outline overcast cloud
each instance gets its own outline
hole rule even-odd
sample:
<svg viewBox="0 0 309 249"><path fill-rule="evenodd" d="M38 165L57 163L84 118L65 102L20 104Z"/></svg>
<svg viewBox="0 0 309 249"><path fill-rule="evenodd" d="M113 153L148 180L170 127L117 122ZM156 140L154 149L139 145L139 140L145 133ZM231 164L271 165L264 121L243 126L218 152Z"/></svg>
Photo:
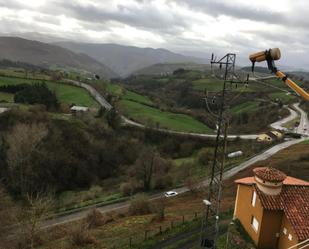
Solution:
<svg viewBox="0 0 309 249"><path fill-rule="evenodd" d="M249 53L272 47L280 47L283 55L282 64L309 69L309 61L307 57L309 45L309 2L305 0L218 0L69 0L0 0L0 33L13 33L36 32L65 39L71 39L77 41L104 43L114 43L146 47L165 48L175 51L202 57L208 57L211 52L223 54L227 52L236 52L240 58L246 58Z"/></svg>

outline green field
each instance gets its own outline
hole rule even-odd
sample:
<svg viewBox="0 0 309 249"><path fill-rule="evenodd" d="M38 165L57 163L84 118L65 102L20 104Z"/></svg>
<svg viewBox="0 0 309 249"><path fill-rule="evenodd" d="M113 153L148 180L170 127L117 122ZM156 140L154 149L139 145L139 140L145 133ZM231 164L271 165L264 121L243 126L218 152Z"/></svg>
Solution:
<svg viewBox="0 0 309 249"><path fill-rule="evenodd" d="M61 83L57 83L49 81L46 81L48 88L55 92L59 101L66 104L74 104L83 106L94 107L98 107L98 103L93 99L87 91L81 88ZM10 77L4 77L0 76L0 85L20 84L23 83L31 84L35 82L41 82L40 80L26 79ZM2 92L0 96L2 96ZM8 95L7 98L9 98Z"/></svg>
<svg viewBox="0 0 309 249"><path fill-rule="evenodd" d="M218 91L222 90L223 85L223 81L218 79L209 78L206 78L202 79L196 80L192 82L193 86L193 89L201 91L204 91L205 89L208 91Z"/></svg>
<svg viewBox="0 0 309 249"><path fill-rule="evenodd" d="M48 76L48 75L36 72L34 73L30 72L26 73L26 72L24 69L20 68L0 68L0 75L5 76L18 77L22 78L26 77L31 79L32 78L39 79L50 80L50 76Z"/></svg>
<svg viewBox="0 0 309 249"><path fill-rule="evenodd" d="M202 91L206 90L207 91L213 91L217 92L222 90L224 81L220 79L212 78L204 78L202 79L196 80L192 82L194 91L195 90ZM249 86L247 87L246 87L243 85L238 84L237 87L235 83L234 84L226 83L226 89L235 92L254 92L255 90Z"/></svg>
<svg viewBox="0 0 309 249"><path fill-rule="evenodd" d="M123 93L123 88L120 86L116 84L106 84L106 91L115 96L121 96Z"/></svg>
<svg viewBox="0 0 309 249"><path fill-rule="evenodd" d="M258 110L260 108L259 105L260 102L254 101L249 101L235 106L231 108L231 112L234 114L240 114L246 112L252 112Z"/></svg>
<svg viewBox="0 0 309 249"><path fill-rule="evenodd" d="M196 120L192 117L184 114L178 114L159 110L159 109L148 106L129 100L123 99L120 103L126 114L131 118L140 122L145 123L159 124L160 128L165 128L177 131L191 132L208 133L214 132L206 125Z"/></svg>
<svg viewBox="0 0 309 249"><path fill-rule="evenodd" d="M125 95L124 93L123 99L128 100L129 100L143 104L149 105L153 105L153 103L148 96L144 96L136 93L132 91L126 90Z"/></svg>
<svg viewBox="0 0 309 249"><path fill-rule="evenodd" d="M277 92L269 94L269 97L273 100L280 99L284 104L293 103L297 101L297 97L293 95L289 94L288 94L285 92Z"/></svg>

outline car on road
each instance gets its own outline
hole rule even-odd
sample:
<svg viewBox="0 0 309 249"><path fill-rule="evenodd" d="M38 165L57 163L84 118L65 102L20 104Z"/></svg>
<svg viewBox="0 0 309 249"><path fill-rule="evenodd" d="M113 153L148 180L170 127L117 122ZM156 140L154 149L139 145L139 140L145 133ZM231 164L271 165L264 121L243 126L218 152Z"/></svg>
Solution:
<svg viewBox="0 0 309 249"><path fill-rule="evenodd" d="M164 196L168 198L171 197L178 195L179 194L175 191L169 191L165 192Z"/></svg>

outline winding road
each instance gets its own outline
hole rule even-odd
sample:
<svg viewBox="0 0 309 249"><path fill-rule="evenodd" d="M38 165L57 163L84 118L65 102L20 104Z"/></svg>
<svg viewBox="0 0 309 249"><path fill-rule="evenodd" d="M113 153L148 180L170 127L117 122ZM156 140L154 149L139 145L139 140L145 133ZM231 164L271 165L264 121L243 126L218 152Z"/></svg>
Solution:
<svg viewBox="0 0 309 249"><path fill-rule="evenodd" d="M105 109L110 110L113 108L111 104L93 87L88 84L81 82L67 79L65 82L86 89L99 104ZM215 139L217 135L213 134L209 134L189 132L185 132L177 131L161 128L154 128L154 129L163 133L179 135L184 135L194 137L206 138L210 138ZM287 109L291 112L289 116L270 125L275 129L280 129L284 130L287 128L282 127L282 124L294 119L298 114L293 109L289 108ZM239 135L228 135L228 139L234 139L238 138L246 140L255 140L259 134L241 134ZM121 116L123 123L126 125L132 126L144 129L148 127L137 122L131 120L124 116Z"/></svg>
<svg viewBox="0 0 309 249"><path fill-rule="evenodd" d="M259 161L264 160L268 158L277 153L277 152L295 144L300 143L308 138L302 138L287 141L276 145L258 155L255 156L233 168L229 169L224 172L223 178L227 179L233 176L242 170L246 168ZM87 216L90 210L97 206L94 205L89 207L81 208L77 211L69 214L65 213L59 214L53 218L43 221L40 228L44 229L63 224L74 221L79 220ZM92 87L84 83L69 81L75 85L75 84L88 90L102 106L108 108L106 109L111 109L112 107L105 99L102 95L101 95ZM122 202L101 207L96 207L103 213L114 211L118 211L128 207L129 205L129 200ZM307 114L296 104L294 107L299 111L301 115L301 119L300 126L302 126L302 131L304 131L304 127L309 123ZM297 113L293 110L289 108L291 113L289 117L273 124L272 125L280 128L283 123L293 119ZM162 197L164 193L163 192L149 196L149 200L154 200ZM142 125L123 117L124 120L131 125L142 127L146 127ZM189 191L187 187L173 189L177 192L181 194ZM188 135L188 133L177 132L160 129L161 131L165 132L181 134ZM200 186L207 186L209 183L209 178L200 183ZM210 136L212 137L216 135L201 134L189 133L195 136ZM243 135L248 138L252 136L250 139L257 135ZM235 134L231 137L237 137Z"/></svg>

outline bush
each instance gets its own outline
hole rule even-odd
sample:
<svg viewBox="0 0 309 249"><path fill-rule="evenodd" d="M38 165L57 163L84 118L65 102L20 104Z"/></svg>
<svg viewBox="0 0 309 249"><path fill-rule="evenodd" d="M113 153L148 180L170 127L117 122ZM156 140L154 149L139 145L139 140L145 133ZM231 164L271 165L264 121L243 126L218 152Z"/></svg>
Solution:
<svg viewBox="0 0 309 249"><path fill-rule="evenodd" d="M129 209L129 213L132 215L142 215L151 213L149 200L142 194L138 195L133 198L132 199L130 203Z"/></svg>
<svg viewBox="0 0 309 249"><path fill-rule="evenodd" d="M107 220L105 216L97 209L93 209L87 216L86 219L87 229L92 228L104 225L105 224L108 222L112 221L111 220Z"/></svg>
<svg viewBox="0 0 309 249"><path fill-rule="evenodd" d="M152 207L152 211L156 214L155 219L155 220L160 221L164 220L165 216L166 200L166 198L165 197L161 197L161 198L154 202L153 206Z"/></svg>
<svg viewBox="0 0 309 249"><path fill-rule="evenodd" d="M212 151L205 149L201 150L198 154L198 160L202 165L206 165L213 159L213 155Z"/></svg>
<svg viewBox="0 0 309 249"><path fill-rule="evenodd" d="M84 225L85 224L81 224L80 226L71 233L71 240L72 246L80 247L92 244L96 244L97 242L94 237L92 237L89 233L89 232Z"/></svg>
<svg viewBox="0 0 309 249"><path fill-rule="evenodd" d="M154 189L163 189L167 187L169 187L173 185L173 179L170 175L166 175L164 176L159 176L155 178L154 183Z"/></svg>
<svg viewBox="0 0 309 249"><path fill-rule="evenodd" d="M125 182L120 185L120 192L125 196L130 196L137 192L141 187L141 185L137 182L133 180L128 181L130 182Z"/></svg>

